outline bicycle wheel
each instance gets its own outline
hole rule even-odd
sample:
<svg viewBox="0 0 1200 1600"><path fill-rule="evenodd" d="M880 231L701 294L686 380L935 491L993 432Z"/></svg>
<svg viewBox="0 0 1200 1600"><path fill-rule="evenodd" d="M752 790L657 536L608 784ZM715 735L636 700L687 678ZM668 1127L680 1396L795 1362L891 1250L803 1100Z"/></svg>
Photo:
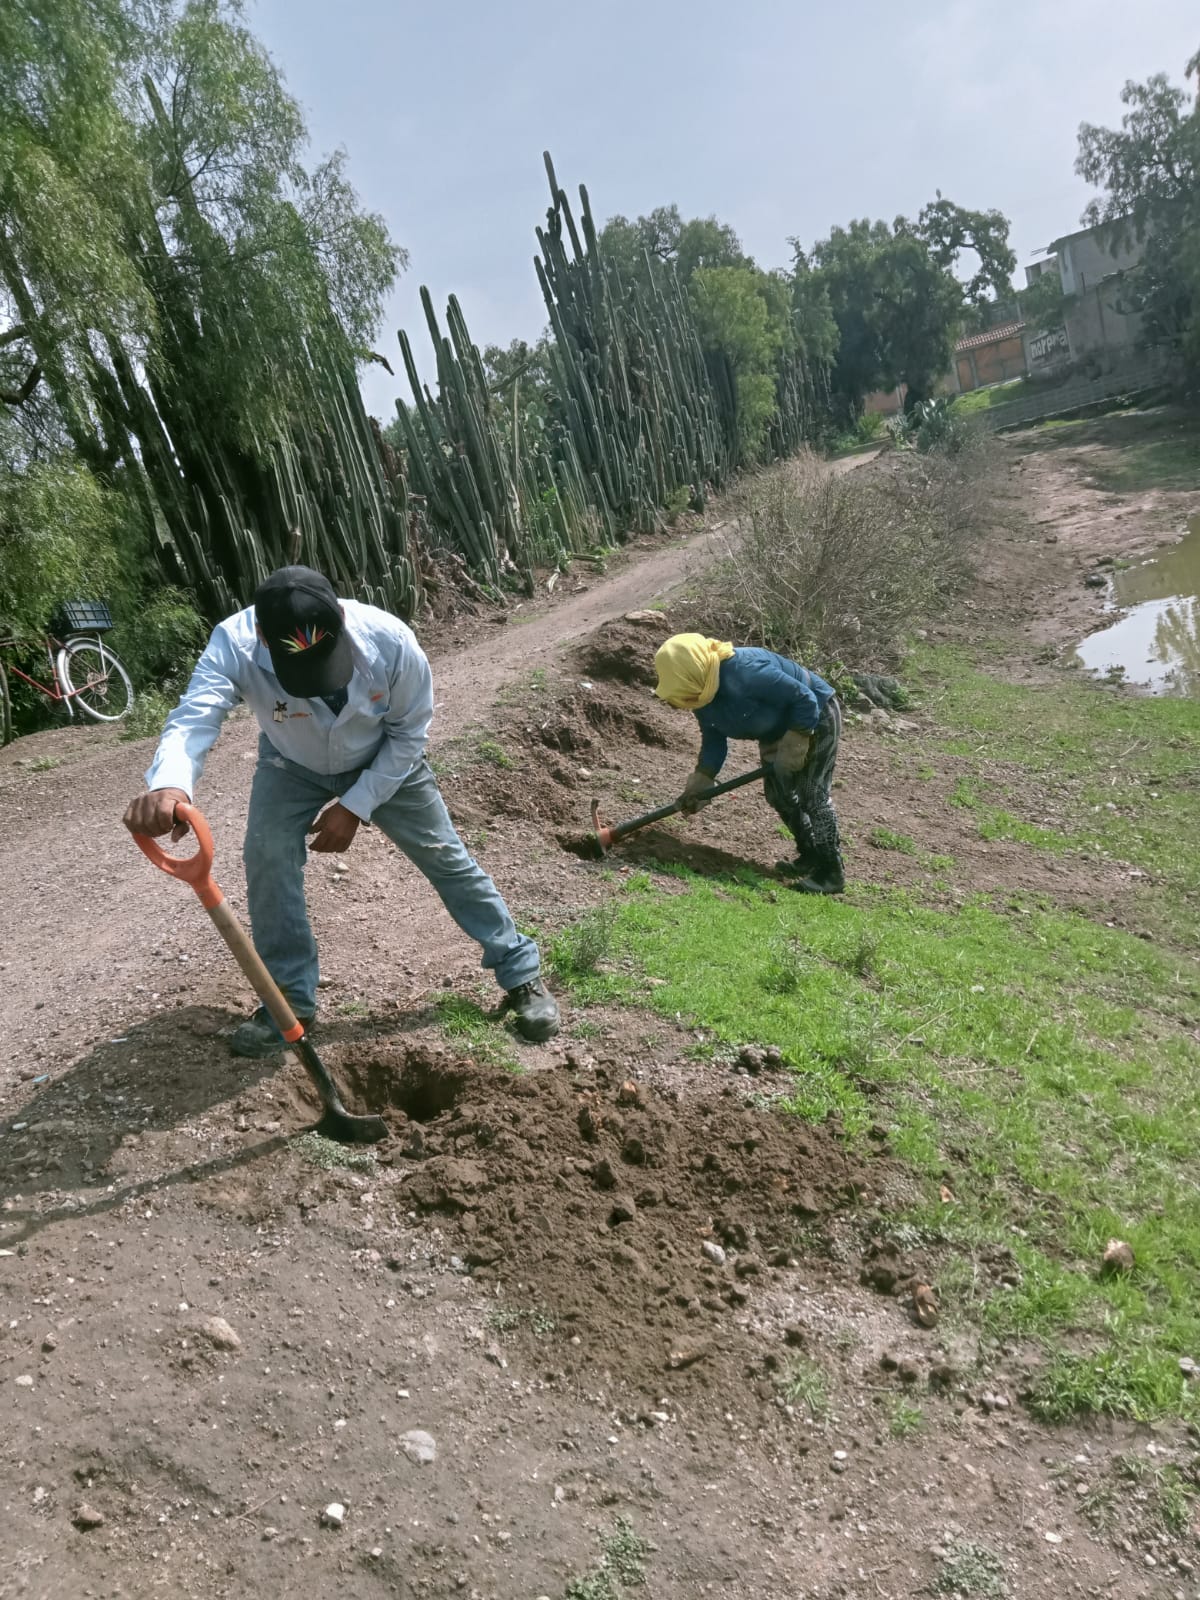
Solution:
<svg viewBox="0 0 1200 1600"><path fill-rule="evenodd" d="M58 670L64 691L70 696L72 704L96 720L115 721L125 716L132 707L134 696L131 680L119 659L97 638L79 636L67 640L58 658Z"/></svg>
<svg viewBox="0 0 1200 1600"><path fill-rule="evenodd" d="M7 675L2 661L0 661L0 746L5 746L12 740L12 720L11 703Z"/></svg>

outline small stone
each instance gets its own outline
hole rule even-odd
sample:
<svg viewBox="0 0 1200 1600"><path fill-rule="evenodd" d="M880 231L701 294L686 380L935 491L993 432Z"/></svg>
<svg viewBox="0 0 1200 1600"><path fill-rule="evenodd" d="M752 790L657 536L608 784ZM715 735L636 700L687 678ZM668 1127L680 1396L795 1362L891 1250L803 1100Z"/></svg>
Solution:
<svg viewBox="0 0 1200 1600"><path fill-rule="evenodd" d="M709 1354L710 1348L708 1342L701 1342L682 1344L670 1353L667 1365L671 1370L681 1370L697 1363L705 1358Z"/></svg>
<svg viewBox="0 0 1200 1600"><path fill-rule="evenodd" d="M1126 1274L1133 1270L1135 1263L1135 1257L1131 1246L1123 1240L1109 1239L1102 1257L1102 1271L1109 1274Z"/></svg>
<svg viewBox="0 0 1200 1600"><path fill-rule="evenodd" d="M724 1266L726 1259L726 1253L720 1245L710 1240L703 1240L701 1246L701 1252L709 1261L718 1266Z"/></svg>
<svg viewBox="0 0 1200 1600"><path fill-rule="evenodd" d="M632 1080L626 1080L621 1084L617 1097L619 1106L631 1106L639 1104L641 1099L641 1091L639 1085Z"/></svg>
<svg viewBox="0 0 1200 1600"><path fill-rule="evenodd" d="M73 1525L82 1531L88 1531L102 1526L105 1521L104 1515L86 1502L82 1502L77 1507L72 1517Z"/></svg>
<svg viewBox="0 0 1200 1600"><path fill-rule="evenodd" d="M484 1353L485 1359L501 1369L506 1369L508 1365L507 1360L499 1346L494 1343L486 1347Z"/></svg>
<svg viewBox="0 0 1200 1600"><path fill-rule="evenodd" d="M321 1514L321 1521L323 1525L334 1528L342 1528L346 1513L345 1506L338 1502L332 1502L326 1506Z"/></svg>
<svg viewBox="0 0 1200 1600"><path fill-rule="evenodd" d="M14 1380L16 1386L30 1389L34 1388L34 1379L32 1375L28 1374L20 1374Z"/></svg>
<svg viewBox="0 0 1200 1600"><path fill-rule="evenodd" d="M206 1318L195 1331L217 1349L229 1351L239 1351L242 1347L241 1338L224 1318L217 1316Z"/></svg>
<svg viewBox="0 0 1200 1600"><path fill-rule="evenodd" d="M937 1324L939 1312L936 1299L930 1285L918 1284L913 1289L913 1308L916 1319L922 1327L931 1328Z"/></svg>
<svg viewBox="0 0 1200 1600"><path fill-rule="evenodd" d="M1060 1545L1063 1541L1063 1536L1055 1532L1050 1531L1046 1531L1043 1536L1046 1542L1055 1545Z"/></svg>
<svg viewBox="0 0 1200 1600"><path fill-rule="evenodd" d="M44 1337L41 1348L44 1353L53 1353L57 1348L58 1342L55 1333L51 1332Z"/></svg>
<svg viewBox="0 0 1200 1600"><path fill-rule="evenodd" d="M437 1448L434 1438L425 1430L410 1430L401 1436L400 1447L410 1460L420 1465L430 1465L436 1460Z"/></svg>
<svg viewBox="0 0 1200 1600"><path fill-rule="evenodd" d="M1190 1379L1195 1376L1197 1369L1197 1364L1192 1358L1184 1357L1179 1360L1179 1369L1184 1377Z"/></svg>
<svg viewBox="0 0 1200 1600"><path fill-rule="evenodd" d="M1093 572L1085 577L1085 583L1088 588L1099 589L1106 587L1108 579L1105 574L1098 572Z"/></svg>

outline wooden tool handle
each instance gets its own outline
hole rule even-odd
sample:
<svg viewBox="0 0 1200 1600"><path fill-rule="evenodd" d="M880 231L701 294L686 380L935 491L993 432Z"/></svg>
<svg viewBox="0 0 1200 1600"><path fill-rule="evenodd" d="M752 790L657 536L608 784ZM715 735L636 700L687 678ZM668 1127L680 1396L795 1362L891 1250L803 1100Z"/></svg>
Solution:
<svg viewBox="0 0 1200 1600"><path fill-rule="evenodd" d="M286 999L274 981L227 901L223 897L217 905L208 907L209 915L259 998L267 1009L286 1042L294 1043L304 1037L304 1028L295 1016Z"/></svg>

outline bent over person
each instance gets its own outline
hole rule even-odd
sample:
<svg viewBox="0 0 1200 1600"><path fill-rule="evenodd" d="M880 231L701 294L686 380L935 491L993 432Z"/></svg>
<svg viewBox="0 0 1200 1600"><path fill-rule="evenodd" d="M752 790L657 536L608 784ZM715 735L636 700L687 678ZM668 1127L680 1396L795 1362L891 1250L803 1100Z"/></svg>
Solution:
<svg viewBox="0 0 1200 1600"><path fill-rule="evenodd" d="M428 878L459 928L480 945L523 1037L538 1043L558 1033L558 1007L541 980L539 948L519 931L492 881L470 856L452 823L424 752L434 707L429 663L409 627L384 610L339 597L323 574L299 565L273 572L256 591L253 605L217 625L167 726L146 776L147 792L130 803L123 821L134 834L183 836L174 807L191 799L207 756L225 718L240 698L251 706L261 730L244 846L249 908L254 944L300 1020L308 1027L316 1010L318 952L308 918L303 883L306 847L318 852L345 852L364 822L377 826ZM256 1058L284 1048L282 1038L264 1007L232 1035L233 1054Z"/></svg>
<svg viewBox="0 0 1200 1600"><path fill-rule="evenodd" d="M761 648L740 648L690 632L670 637L656 653L657 695L669 705L695 712L702 735L697 764L681 796L681 809L690 816L708 803L703 794L712 787L726 759L729 739L758 740L762 763L768 769L764 781L765 798L797 840L797 857L776 865L802 893L841 894L845 886L837 819L829 796L841 729L841 716L834 690L824 679L787 658Z"/></svg>

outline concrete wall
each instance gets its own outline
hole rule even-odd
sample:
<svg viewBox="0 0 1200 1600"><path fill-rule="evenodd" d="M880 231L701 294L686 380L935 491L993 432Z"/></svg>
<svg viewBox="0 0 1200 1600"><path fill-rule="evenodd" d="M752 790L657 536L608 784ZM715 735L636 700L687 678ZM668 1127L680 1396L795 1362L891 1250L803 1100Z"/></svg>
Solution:
<svg viewBox="0 0 1200 1600"><path fill-rule="evenodd" d="M1044 260L1031 264L1025 268L1026 282L1027 287L1033 284L1047 272L1060 273L1058 256L1052 253Z"/></svg>
<svg viewBox="0 0 1200 1600"><path fill-rule="evenodd" d="M1142 258L1143 245L1127 238L1113 251L1109 250L1094 229L1056 241L1062 289L1067 296L1083 293L1106 277L1136 264Z"/></svg>
<svg viewBox="0 0 1200 1600"><path fill-rule="evenodd" d="M1106 351L1121 357L1127 355L1138 342L1143 320L1140 314L1125 314L1118 309L1121 292L1120 280L1111 281L1078 294L1064 304L1064 319L1073 359Z"/></svg>

